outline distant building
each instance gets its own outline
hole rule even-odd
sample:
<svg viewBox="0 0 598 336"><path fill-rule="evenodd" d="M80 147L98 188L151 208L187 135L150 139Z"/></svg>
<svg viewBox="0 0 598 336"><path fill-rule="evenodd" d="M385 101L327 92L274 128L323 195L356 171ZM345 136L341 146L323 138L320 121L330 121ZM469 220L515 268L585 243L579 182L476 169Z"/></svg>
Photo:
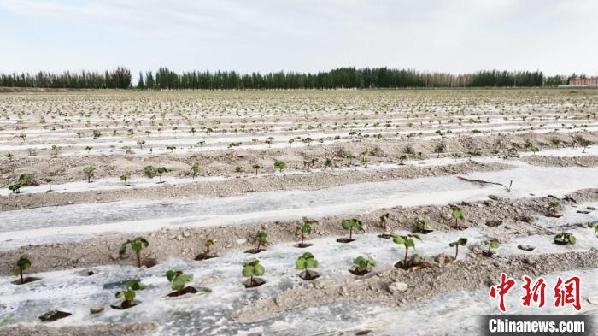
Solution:
<svg viewBox="0 0 598 336"><path fill-rule="evenodd" d="M585 86L598 87L598 77L591 77L587 78L573 78L569 80L569 85L572 86Z"/></svg>

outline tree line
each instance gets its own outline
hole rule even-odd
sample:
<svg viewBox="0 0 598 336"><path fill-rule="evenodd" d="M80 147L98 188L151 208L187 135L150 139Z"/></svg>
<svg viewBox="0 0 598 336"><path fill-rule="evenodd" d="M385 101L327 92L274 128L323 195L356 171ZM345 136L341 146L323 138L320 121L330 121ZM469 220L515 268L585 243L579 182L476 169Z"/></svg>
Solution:
<svg viewBox="0 0 598 336"><path fill-rule="evenodd" d="M148 72L144 74L140 72L137 88L142 89L205 89L209 90L228 89L325 89L348 88L369 89L373 88L448 87L489 87L544 86L544 77L541 71L530 72L484 71L473 74L458 75L443 73L426 73L408 69L372 68L357 69L353 68L341 68L315 74L284 72L262 74L258 73L246 74L239 74L235 72L190 72L176 73L166 68L160 68L156 73Z"/></svg>
<svg viewBox="0 0 598 336"><path fill-rule="evenodd" d="M570 77L562 76L547 77L540 71L505 71L491 70L468 74L430 73L417 71L412 69L378 68L338 68L327 72L311 73L281 72L241 74L234 71L218 71L214 72L204 71L175 72L164 67L154 72L150 71L139 73L136 85L132 83L131 71L125 68L120 68L102 73L94 72L64 72L59 74L44 72L33 74L26 73L16 74L0 74L0 86L10 87L57 88L90 89L125 89L158 90L202 89L206 90L245 89L260 89L264 90L285 89L329 89L352 88L362 89L393 88L507 87L528 87L555 86L567 83Z"/></svg>
<svg viewBox="0 0 598 336"><path fill-rule="evenodd" d="M119 67L114 70L101 73L84 71L78 72L72 72L66 71L62 73L58 73L40 72L36 74L25 73L15 74L0 74L0 87L14 87L37 88L61 88L84 89L126 89L131 88L132 77L131 71L125 68Z"/></svg>

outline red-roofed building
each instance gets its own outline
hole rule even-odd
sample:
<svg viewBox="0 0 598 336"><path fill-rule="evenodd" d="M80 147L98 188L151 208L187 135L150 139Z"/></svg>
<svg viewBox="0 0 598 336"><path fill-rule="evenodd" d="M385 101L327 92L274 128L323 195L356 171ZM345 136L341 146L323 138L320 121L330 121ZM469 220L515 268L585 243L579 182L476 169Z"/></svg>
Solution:
<svg viewBox="0 0 598 336"><path fill-rule="evenodd" d="M569 80L569 85L574 86L598 86L598 77L590 77L588 78L573 78Z"/></svg>

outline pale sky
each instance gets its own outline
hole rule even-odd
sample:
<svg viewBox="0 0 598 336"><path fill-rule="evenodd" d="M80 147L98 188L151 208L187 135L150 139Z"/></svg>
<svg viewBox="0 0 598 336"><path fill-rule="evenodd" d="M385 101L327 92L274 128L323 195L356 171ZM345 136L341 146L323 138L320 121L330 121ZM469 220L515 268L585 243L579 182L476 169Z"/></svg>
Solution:
<svg viewBox="0 0 598 336"><path fill-rule="evenodd" d="M167 66L175 70L235 70L240 72L301 71L315 72L343 66L368 67L383 66L413 68L424 71L463 73L484 69L531 70L539 69L548 74L584 73L598 76L598 0L274 0L171 0L0 0L0 72L27 71L102 70L122 65L135 72Z"/></svg>

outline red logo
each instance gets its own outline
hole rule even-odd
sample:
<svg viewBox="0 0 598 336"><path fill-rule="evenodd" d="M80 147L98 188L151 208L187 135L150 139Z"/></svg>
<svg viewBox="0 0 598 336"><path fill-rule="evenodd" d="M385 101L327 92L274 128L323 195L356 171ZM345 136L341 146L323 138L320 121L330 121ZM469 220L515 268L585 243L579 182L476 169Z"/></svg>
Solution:
<svg viewBox="0 0 598 336"><path fill-rule="evenodd" d="M580 277L574 276L566 280L558 277L554 290L554 307L560 308L569 305L577 310L581 310L580 287ZM524 283L521 287L524 293L521 299L522 306L527 307L535 306L540 309L544 307L546 303L546 290L547 284L543 278L539 278L535 281L528 276L523 276ZM505 304L505 297L514 287L516 283L515 279L510 278L502 272L499 284L490 288L490 297L499 300L499 308L502 312L506 312L507 308Z"/></svg>
<svg viewBox="0 0 598 336"><path fill-rule="evenodd" d="M495 298L498 296L500 298L500 302L499 307L502 312L506 312L506 309L504 301L504 297L512 288L515 284L515 280L508 278L506 274L502 273L501 278L500 284L496 286L492 286L490 290L490 297Z"/></svg>
<svg viewBox="0 0 598 336"><path fill-rule="evenodd" d="M532 302L537 304L538 308L542 308L545 303L545 291L546 285L543 278L539 278L532 287L532 279L527 276L523 276L525 283L522 287L525 291L525 295L522 299L522 306L530 307Z"/></svg>
<svg viewBox="0 0 598 336"><path fill-rule="evenodd" d="M569 279L563 282L563 280L559 277L555 286L554 289L555 307L563 307L568 304L572 306L577 310L581 310L580 289L580 277L574 276Z"/></svg>

